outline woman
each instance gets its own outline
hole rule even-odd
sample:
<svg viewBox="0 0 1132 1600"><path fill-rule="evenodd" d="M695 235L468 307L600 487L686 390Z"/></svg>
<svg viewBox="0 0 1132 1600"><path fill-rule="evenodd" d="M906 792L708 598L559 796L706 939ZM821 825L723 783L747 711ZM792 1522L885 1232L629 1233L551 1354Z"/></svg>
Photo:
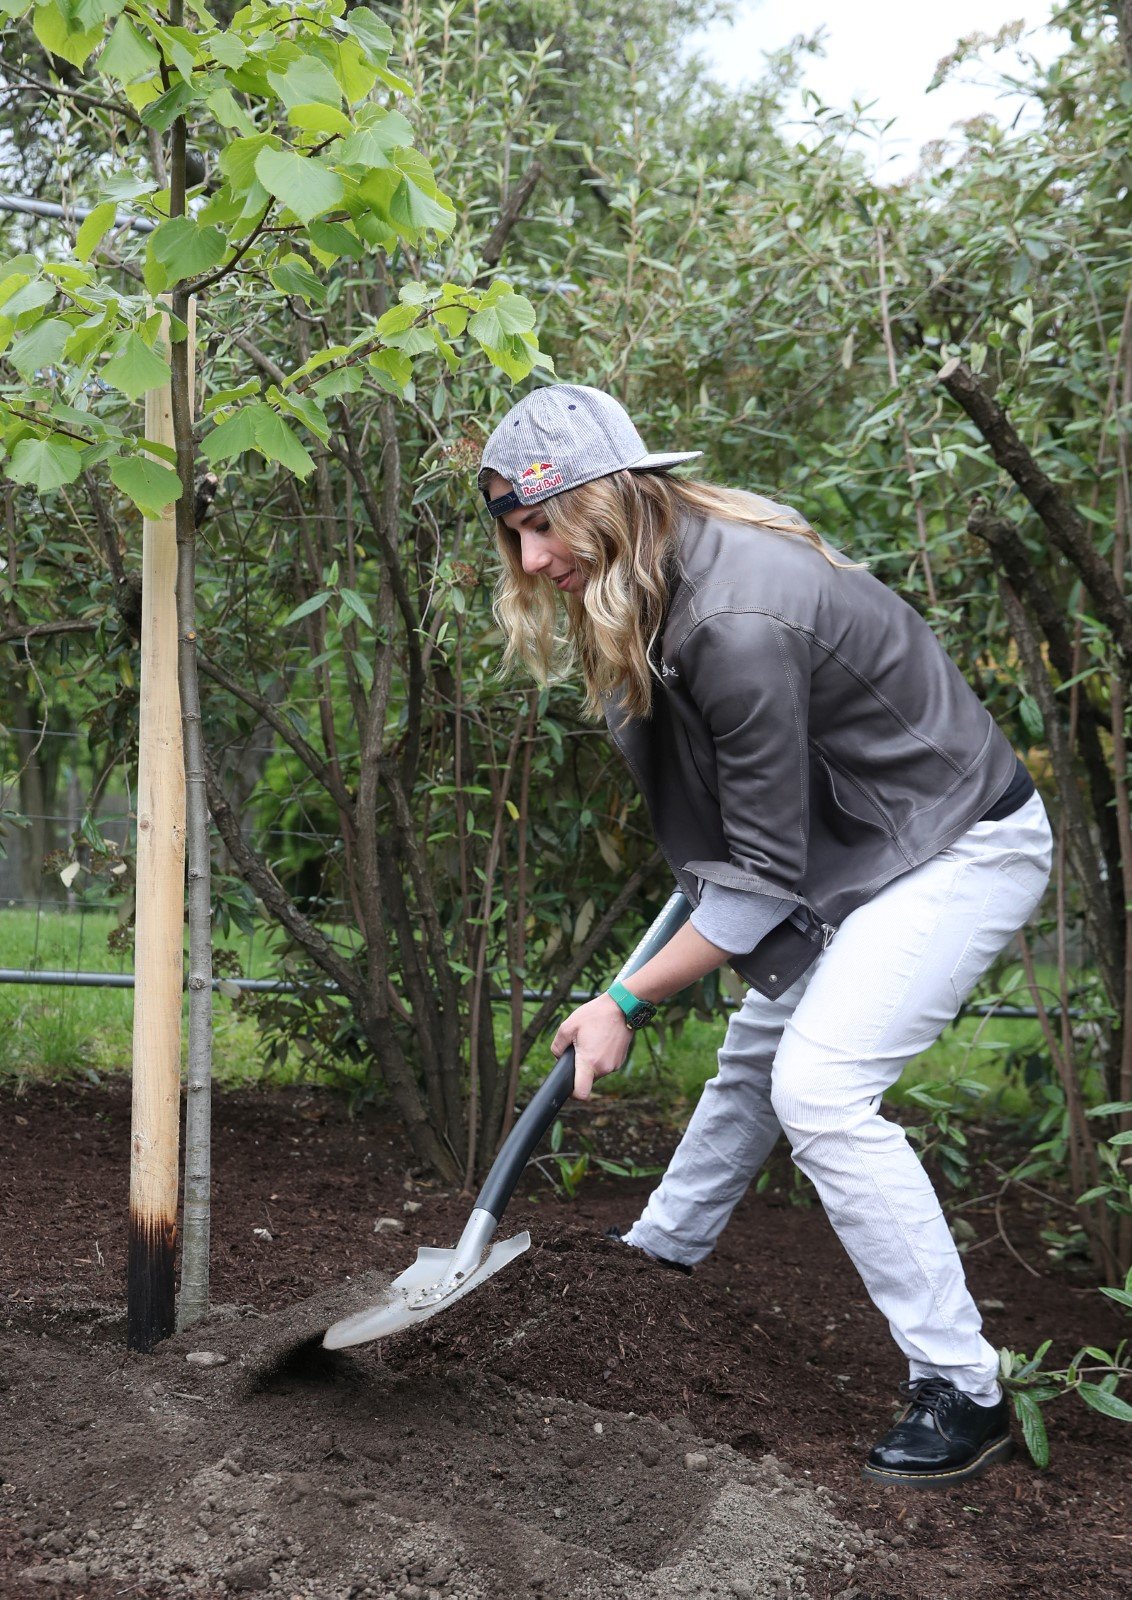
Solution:
<svg viewBox="0 0 1132 1600"><path fill-rule="evenodd" d="M578 1097L623 1063L632 1034L667 997L728 961L752 984L676 1155L625 1242L684 1269L706 1256L782 1130L909 1365L905 1414L871 1451L864 1474L882 1482L949 1487L1011 1454L1008 1407L953 1241L928 1178L899 1126L880 1115L881 1098L908 1062L938 1038L986 967L1036 908L1048 880L1051 838L1043 807L1023 766L919 615L860 566L840 560L795 512L757 497L670 478L666 470L699 452L650 456L627 414L610 395L565 384L524 397L487 439L480 478L504 561L496 608L512 658L540 679L574 662L642 791L659 844L694 909L684 929L629 981L579 1007L557 1031L554 1052L575 1045Z"/></svg>

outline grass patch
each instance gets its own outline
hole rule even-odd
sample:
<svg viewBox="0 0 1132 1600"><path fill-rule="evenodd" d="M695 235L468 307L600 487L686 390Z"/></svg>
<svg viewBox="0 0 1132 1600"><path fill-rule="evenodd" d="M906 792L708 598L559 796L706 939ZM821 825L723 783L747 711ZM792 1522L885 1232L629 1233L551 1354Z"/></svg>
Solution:
<svg viewBox="0 0 1132 1600"><path fill-rule="evenodd" d="M0 984L0 1077L59 1079L68 1076L130 1071L132 1056L133 990L14 984ZM106 937L118 926L114 913L100 910L70 912L45 908L41 911L14 909L0 910L0 965L16 969L131 973L133 956L111 952ZM220 994L214 994L214 1071L217 1082L226 1086L265 1080L261 1043L254 1019L240 1014L237 1004ZM243 976L273 976L275 966L266 930L252 937L236 933L216 941L218 947L236 952ZM270 1081L293 1081L296 1074L274 1069ZM187 1021L182 1031L183 1058L187 1051Z"/></svg>

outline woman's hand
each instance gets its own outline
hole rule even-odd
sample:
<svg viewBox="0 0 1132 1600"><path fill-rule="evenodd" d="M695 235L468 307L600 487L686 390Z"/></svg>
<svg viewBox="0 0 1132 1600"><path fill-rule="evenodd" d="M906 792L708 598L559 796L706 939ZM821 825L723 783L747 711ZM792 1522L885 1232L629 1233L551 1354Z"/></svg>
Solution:
<svg viewBox="0 0 1132 1600"><path fill-rule="evenodd" d="M632 1035L619 1006L608 994L601 994L578 1008L561 1025L551 1045L552 1053L558 1058L572 1044L575 1050L575 1082L572 1097L581 1100L588 1098L595 1079L618 1070L626 1059Z"/></svg>

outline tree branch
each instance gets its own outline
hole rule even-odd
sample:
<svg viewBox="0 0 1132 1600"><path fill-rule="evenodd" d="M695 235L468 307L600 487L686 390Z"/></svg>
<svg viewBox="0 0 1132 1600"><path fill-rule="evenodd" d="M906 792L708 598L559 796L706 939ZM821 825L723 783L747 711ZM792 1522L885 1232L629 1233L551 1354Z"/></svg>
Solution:
<svg viewBox="0 0 1132 1600"><path fill-rule="evenodd" d="M99 619L60 621L23 627L14 627L0 631L0 644L46 636L94 631L99 625Z"/></svg>
<svg viewBox="0 0 1132 1600"><path fill-rule="evenodd" d="M339 809L348 819L353 813L353 801L340 776L313 748L271 702L240 683L202 654L197 657L200 671L250 708L283 739L318 781L324 786Z"/></svg>
<svg viewBox="0 0 1132 1600"><path fill-rule="evenodd" d="M1081 515L1040 467L1007 416L976 375L964 362L953 358L939 372L938 379L973 422L986 441L997 464L1011 476L1043 522L1052 542L1075 567L1093 600L1100 620L1112 633L1128 670L1132 673L1132 613L1109 566L1096 549Z"/></svg>
<svg viewBox="0 0 1132 1600"><path fill-rule="evenodd" d="M479 285L489 280L491 272L499 263L508 238L521 217L527 203L544 174L541 162L535 160L505 199L501 213L482 251L485 270L480 272L474 280L475 284Z"/></svg>
<svg viewBox="0 0 1132 1600"><path fill-rule="evenodd" d="M219 832L241 876L258 895L267 909L358 1009L362 1003L362 986L356 973L339 955L315 924L300 912L268 867L246 843L234 812L223 792L217 771L210 754L205 752L204 765L210 809Z"/></svg>
<svg viewBox="0 0 1132 1600"><path fill-rule="evenodd" d="M1009 584L1037 622L1048 642L1050 662L1064 685L1077 676L1073 646L1064 625L1064 617L1048 584L1035 570L1014 522L993 514L981 497L973 503L967 524L969 531L987 543ZM1120 845L1113 807L1115 798L1111 767L1101 743L1102 730L1107 735L1108 727L1086 694L1081 696L1078 742L1088 780L1093 813L1100 836L1109 876L1108 886L1114 917L1123 919L1124 912L1121 888Z"/></svg>

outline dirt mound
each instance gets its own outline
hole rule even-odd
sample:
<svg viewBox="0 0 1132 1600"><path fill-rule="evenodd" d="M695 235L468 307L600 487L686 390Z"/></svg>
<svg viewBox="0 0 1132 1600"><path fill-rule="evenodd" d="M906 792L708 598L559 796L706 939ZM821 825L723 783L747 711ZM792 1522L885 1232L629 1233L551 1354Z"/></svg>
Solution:
<svg viewBox="0 0 1132 1600"><path fill-rule="evenodd" d="M489 1372L494 1325L507 1314L494 1280L473 1296L487 1314L481 1361L444 1368L420 1349L421 1329L347 1353L323 1352L316 1341L326 1322L367 1302L384 1278L370 1277L265 1318L242 1307L211 1317L146 1359L122 1352L120 1317L88 1310L51 1315L9 1305L4 1323L10 1424L3 1449L6 1510L39 1551L14 1570L29 1594L49 1585L87 1596L138 1583L164 1595L432 1596L466 1600L527 1594L568 1597L777 1596L804 1592L804 1569L816 1560L842 1567L873 1541L833 1516L827 1494L792 1478L771 1458L756 1462L673 1423L533 1394ZM529 1313L539 1294L561 1294L561 1275L537 1275L523 1295ZM54 1424L54 1449L43 1451L42 1410ZM466 1305L460 1340L469 1342L476 1310Z"/></svg>

